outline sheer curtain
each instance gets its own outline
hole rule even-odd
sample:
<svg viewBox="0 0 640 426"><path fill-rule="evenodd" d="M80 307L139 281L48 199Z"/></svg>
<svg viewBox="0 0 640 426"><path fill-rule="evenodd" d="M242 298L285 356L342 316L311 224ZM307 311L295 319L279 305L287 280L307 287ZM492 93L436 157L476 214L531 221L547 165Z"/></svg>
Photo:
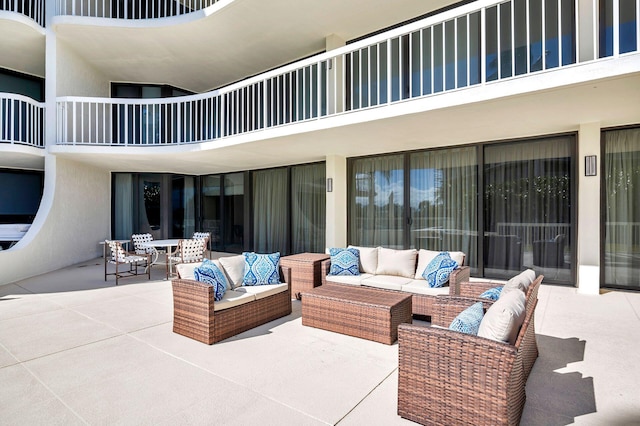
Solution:
<svg viewBox="0 0 640 426"><path fill-rule="evenodd" d="M133 192L132 175L128 173L119 173L115 175L114 222L115 226L114 239L130 239L133 232Z"/></svg>
<svg viewBox="0 0 640 426"><path fill-rule="evenodd" d="M604 178L605 190L605 232L604 251L605 261L604 268L606 285L623 286L636 289L640 288L640 129L626 129L605 132L605 156L604 160L605 172Z"/></svg>
<svg viewBox="0 0 640 426"><path fill-rule="evenodd" d="M183 206L184 211L183 226L185 238L191 238L191 237L195 231L195 190L194 177L188 176L184 176L184 183Z"/></svg>
<svg viewBox="0 0 640 426"><path fill-rule="evenodd" d="M404 155L392 155L379 157L354 159L351 163L349 218L349 244L365 246L381 246L400 249L404 248Z"/></svg>
<svg viewBox="0 0 640 426"><path fill-rule="evenodd" d="M571 279L570 264L566 261L571 259L572 206L571 201L572 186L571 182L572 146L575 140L573 135L525 142L492 145L485 148L484 211L484 257L485 275L510 276L515 272L527 268L534 268L544 274L546 279L569 283Z"/></svg>
<svg viewBox="0 0 640 426"><path fill-rule="evenodd" d="M418 249L462 251L466 254L466 264L475 269L477 265L477 156L475 147L437 150L411 154L410 187L410 203L412 223L411 246Z"/></svg>
<svg viewBox="0 0 640 426"><path fill-rule="evenodd" d="M269 253L279 251L283 254L287 254L287 246L288 234L287 229L288 207L287 203L288 183L288 173L286 168L257 171L253 173L253 192L254 240L254 251L262 253Z"/></svg>
<svg viewBox="0 0 640 426"><path fill-rule="evenodd" d="M292 253L313 252L324 252L325 248L326 197L325 188L325 180L326 172L324 163L292 167L291 171L292 193L291 213L292 217Z"/></svg>

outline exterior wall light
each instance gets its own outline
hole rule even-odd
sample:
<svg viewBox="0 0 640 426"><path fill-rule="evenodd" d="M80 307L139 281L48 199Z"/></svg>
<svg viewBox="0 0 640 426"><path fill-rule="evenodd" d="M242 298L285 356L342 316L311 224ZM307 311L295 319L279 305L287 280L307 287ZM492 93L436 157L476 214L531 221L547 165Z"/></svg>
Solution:
<svg viewBox="0 0 640 426"><path fill-rule="evenodd" d="M585 156L585 176L597 176L597 156L595 155L587 155L589 156Z"/></svg>
<svg viewBox="0 0 640 426"><path fill-rule="evenodd" d="M333 179L331 178L327 178L326 183L326 191L328 192L332 192L333 190Z"/></svg>

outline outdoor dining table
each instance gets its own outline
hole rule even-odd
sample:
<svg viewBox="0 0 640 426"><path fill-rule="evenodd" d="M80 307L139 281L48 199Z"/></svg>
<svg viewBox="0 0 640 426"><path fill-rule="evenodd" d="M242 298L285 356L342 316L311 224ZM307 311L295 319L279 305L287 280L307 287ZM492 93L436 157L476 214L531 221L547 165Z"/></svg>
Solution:
<svg viewBox="0 0 640 426"><path fill-rule="evenodd" d="M154 252L152 261L149 267L150 267L158 263L158 259L159 255L157 248L165 248L166 252L166 257L170 256L172 252L172 248L178 246L180 239L160 239L158 240L153 240L148 242L140 243L139 246L142 247L151 247Z"/></svg>

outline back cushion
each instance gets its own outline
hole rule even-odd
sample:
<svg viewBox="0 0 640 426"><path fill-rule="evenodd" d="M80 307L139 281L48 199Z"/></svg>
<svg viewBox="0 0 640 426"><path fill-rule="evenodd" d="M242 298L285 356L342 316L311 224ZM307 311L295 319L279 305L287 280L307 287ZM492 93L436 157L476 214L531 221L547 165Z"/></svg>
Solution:
<svg viewBox="0 0 640 426"><path fill-rule="evenodd" d="M360 272L374 274L376 273L378 263L379 247L364 247L348 245L349 248L354 248L359 250L360 268Z"/></svg>
<svg viewBox="0 0 640 426"><path fill-rule="evenodd" d="M526 313L525 296L523 292L519 291L513 291L502 296L488 309L483 318L478 331L478 336L500 341L507 342L513 345L517 338L520 328L524 321Z"/></svg>
<svg viewBox="0 0 640 426"><path fill-rule="evenodd" d="M378 275L392 275L410 278L414 278L416 270L417 251L415 249L403 250L397 250L380 247L378 254L378 265L375 273Z"/></svg>
<svg viewBox="0 0 640 426"><path fill-rule="evenodd" d="M243 255L236 255L238 256L222 257L218 259L229 279L230 284L232 289L242 286L244 277L244 272L245 260Z"/></svg>
<svg viewBox="0 0 640 426"><path fill-rule="evenodd" d="M195 274L194 272L196 268L202 265L202 262L198 262L196 263L178 264L175 266L179 277L182 279L186 279L195 280Z"/></svg>
<svg viewBox="0 0 640 426"><path fill-rule="evenodd" d="M506 294L512 291L518 289L525 294L529 286L535 279L535 273L532 269L528 269L513 277L505 284L501 294L502 295Z"/></svg>

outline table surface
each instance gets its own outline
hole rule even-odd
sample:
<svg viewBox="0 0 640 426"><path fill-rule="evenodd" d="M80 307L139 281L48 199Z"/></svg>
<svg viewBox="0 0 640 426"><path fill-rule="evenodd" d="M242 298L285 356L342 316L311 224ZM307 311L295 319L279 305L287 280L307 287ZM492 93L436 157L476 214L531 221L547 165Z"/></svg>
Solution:
<svg viewBox="0 0 640 426"><path fill-rule="evenodd" d="M360 286L352 287L348 285L335 285L327 284L302 292L302 298L303 304L307 295L329 299L347 301L382 307L392 307L412 297L411 293L396 292Z"/></svg>
<svg viewBox="0 0 640 426"><path fill-rule="evenodd" d="M325 260L330 258L330 255L321 253L300 253L298 254L290 255L282 257L281 260L290 261L310 262L319 261Z"/></svg>
<svg viewBox="0 0 640 426"><path fill-rule="evenodd" d="M180 239L165 239L161 240L153 240L149 242L139 243L139 246L144 247L164 247L177 246L179 243Z"/></svg>

